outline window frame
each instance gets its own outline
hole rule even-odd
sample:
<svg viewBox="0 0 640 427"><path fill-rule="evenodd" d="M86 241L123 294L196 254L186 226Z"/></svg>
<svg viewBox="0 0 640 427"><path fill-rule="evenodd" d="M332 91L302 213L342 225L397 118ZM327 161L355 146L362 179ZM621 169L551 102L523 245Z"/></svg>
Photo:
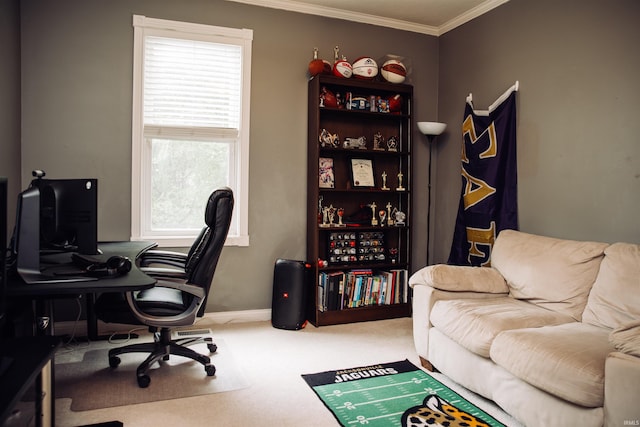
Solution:
<svg viewBox="0 0 640 427"><path fill-rule="evenodd" d="M225 246L249 246L248 219L249 178L250 104L251 69L251 49L253 37L253 31L249 29L237 29L151 18L140 15L133 15L134 37L133 62L132 142L131 236L131 240L152 240L162 247L190 247L197 234L174 235L150 234L145 233L147 224L150 220L147 203L150 199L150 183L151 155L145 140L144 127L144 57L145 37L149 35L173 38L182 38L186 36L193 39L238 45L242 47L242 92L240 121L238 142L235 146L235 165L230 165L235 172L237 188L233 188L235 201L234 212L238 226L238 232L228 234Z"/></svg>

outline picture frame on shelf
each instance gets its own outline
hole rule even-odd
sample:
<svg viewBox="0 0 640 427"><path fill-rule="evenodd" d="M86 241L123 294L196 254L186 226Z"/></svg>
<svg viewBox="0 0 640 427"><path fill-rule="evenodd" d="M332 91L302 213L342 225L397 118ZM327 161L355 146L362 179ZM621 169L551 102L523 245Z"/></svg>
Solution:
<svg viewBox="0 0 640 427"><path fill-rule="evenodd" d="M319 188L335 188L335 184L334 165L333 158L327 157L319 157Z"/></svg>
<svg viewBox="0 0 640 427"><path fill-rule="evenodd" d="M363 188L371 188L375 187L374 168L373 161L372 159L354 158L350 158L351 168L352 187Z"/></svg>

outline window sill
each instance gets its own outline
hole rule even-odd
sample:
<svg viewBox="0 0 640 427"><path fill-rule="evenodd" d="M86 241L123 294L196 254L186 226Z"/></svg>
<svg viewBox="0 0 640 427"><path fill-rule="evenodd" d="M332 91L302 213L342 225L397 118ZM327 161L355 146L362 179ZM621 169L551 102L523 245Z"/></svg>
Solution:
<svg viewBox="0 0 640 427"><path fill-rule="evenodd" d="M155 236L141 236L135 237L131 236L131 241L151 241L157 243L158 247L163 248L189 248L192 246L196 236L187 237L183 236L177 237ZM249 235L245 236L228 236L225 242L225 246L249 247Z"/></svg>

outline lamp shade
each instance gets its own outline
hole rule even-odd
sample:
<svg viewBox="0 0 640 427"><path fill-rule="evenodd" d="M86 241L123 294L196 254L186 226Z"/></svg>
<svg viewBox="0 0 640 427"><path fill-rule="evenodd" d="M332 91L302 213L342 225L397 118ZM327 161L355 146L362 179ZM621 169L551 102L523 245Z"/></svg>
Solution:
<svg viewBox="0 0 640 427"><path fill-rule="evenodd" d="M446 128L446 123L434 122L417 122L417 125L421 133L425 135L429 135L433 136L442 134Z"/></svg>

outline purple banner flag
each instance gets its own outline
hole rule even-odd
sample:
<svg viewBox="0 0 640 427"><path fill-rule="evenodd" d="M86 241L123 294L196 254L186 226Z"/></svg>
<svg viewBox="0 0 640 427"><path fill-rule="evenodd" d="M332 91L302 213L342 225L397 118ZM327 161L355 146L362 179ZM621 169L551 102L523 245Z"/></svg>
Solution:
<svg viewBox="0 0 640 427"><path fill-rule="evenodd" d="M473 110L471 95L467 100L462 128L463 140L461 159L462 190L452 245L448 262L453 265L490 266L491 249L498 233L504 229L518 229L516 135L516 102L517 84L503 95L486 111Z"/></svg>

